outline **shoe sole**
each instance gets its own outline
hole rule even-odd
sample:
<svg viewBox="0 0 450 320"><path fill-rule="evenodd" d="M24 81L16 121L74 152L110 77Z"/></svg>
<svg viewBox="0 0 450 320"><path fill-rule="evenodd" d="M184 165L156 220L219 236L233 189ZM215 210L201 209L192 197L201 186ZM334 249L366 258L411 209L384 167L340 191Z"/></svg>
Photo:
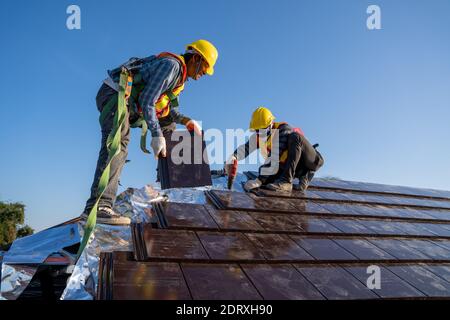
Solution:
<svg viewBox="0 0 450 320"><path fill-rule="evenodd" d="M292 192L292 189L288 190L276 188L267 186L265 186L265 189L272 191L281 192L285 192L287 193Z"/></svg>
<svg viewBox="0 0 450 320"><path fill-rule="evenodd" d="M125 217L121 217L119 218L97 218L97 222L98 224L117 225L130 225L131 221L131 219Z"/></svg>
<svg viewBox="0 0 450 320"><path fill-rule="evenodd" d="M300 187L293 186L293 189L297 191L305 192L308 188L309 187L304 188L304 189Z"/></svg>
<svg viewBox="0 0 450 320"><path fill-rule="evenodd" d="M126 217L112 218L101 218L97 217L97 219L96 223L100 224L113 225L130 225L131 223L131 219ZM83 214L80 217L82 221L87 221L88 215Z"/></svg>

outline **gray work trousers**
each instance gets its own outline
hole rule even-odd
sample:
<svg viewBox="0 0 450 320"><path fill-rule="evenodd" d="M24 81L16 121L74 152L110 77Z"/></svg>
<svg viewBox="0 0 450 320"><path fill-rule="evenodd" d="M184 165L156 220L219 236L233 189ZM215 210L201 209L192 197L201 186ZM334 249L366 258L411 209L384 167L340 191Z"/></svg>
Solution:
<svg viewBox="0 0 450 320"><path fill-rule="evenodd" d="M112 208L115 202L121 173L127 158L128 152L128 144L130 140L130 132L129 113L127 108L126 118L121 131L121 149L119 154L114 157L111 163L109 182L99 202L99 207L105 207ZM91 188L91 194L86 203L84 212L89 213L98 197L98 186L100 178L107 164L108 158L108 152L106 144L107 138L113 127L114 116L117 109L117 102L106 117L104 121L101 125L101 131L102 135L101 142L101 148L99 154L93 182ZM116 92L116 91L104 83L99 90L96 98L97 110L101 113L104 107ZM172 131L176 128L176 123L170 123L165 118L164 127L160 128L164 131Z"/></svg>

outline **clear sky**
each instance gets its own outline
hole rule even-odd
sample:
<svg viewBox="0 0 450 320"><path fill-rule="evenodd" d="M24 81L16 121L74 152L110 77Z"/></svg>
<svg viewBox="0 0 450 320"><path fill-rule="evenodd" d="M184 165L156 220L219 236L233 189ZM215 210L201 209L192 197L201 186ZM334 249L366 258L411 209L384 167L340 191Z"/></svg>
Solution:
<svg viewBox="0 0 450 320"><path fill-rule="evenodd" d="M353 0L330 1L268 0L169 1L53 0L29 1L1 1L0 18L0 59L2 74L0 78L0 201L22 201L26 206L27 223L38 230L80 215L89 194L100 143L100 131L95 100L96 92L108 69L115 67L132 56L145 56L165 51L181 53L187 43L200 38L208 39L219 48L219 58L214 76L189 82L180 100L182 113L202 121L205 129L247 128L254 107L264 105L272 109L278 119L301 127L312 142L318 142L326 161L319 175L352 180L444 189L450 190L450 124L450 0L421 1ZM133 130L129 151L130 163L126 165L121 178L122 187L140 187L155 180L155 160L139 150L139 130ZM382 29L369 31L366 26L367 8L371 3L381 7ZM66 29L67 8L71 3L81 7L81 30Z"/></svg>

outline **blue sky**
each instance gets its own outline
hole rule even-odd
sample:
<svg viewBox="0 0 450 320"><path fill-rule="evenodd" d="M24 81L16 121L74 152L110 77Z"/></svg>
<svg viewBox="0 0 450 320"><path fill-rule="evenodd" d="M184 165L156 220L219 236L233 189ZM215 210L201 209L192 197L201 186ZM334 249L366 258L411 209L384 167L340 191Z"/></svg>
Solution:
<svg viewBox="0 0 450 320"><path fill-rule="evenodd" d="M220 50L215 76L188 83L180 101L183 113L203 122L203 128L247 128L252 109L260 105L270 107L278 119L301 127L312 142L318 142L326 162L319 175L345 179L450 190L449 158L450 120L450 2L446 0L422 1L373 1L357 0L335 1L264 0L176 1L167 2L138 0L120 1L17 1L1 3L0 20L1 45L0 61L2 65L0 115L0 201L22 201L27 207L27 223L38 230L80 215L89 193L99 149L100 135L95 96L106 71L133 56L145 56L165 51L182 52L186 43L202 38L212 41ZM139 130L134 130L129 149L129 162L123 171L121 182L124 187L140 187L155 180L155 160L141 153L139 147ZM366 26L366 9L371 3L381 7L382 30L369 31ZM81 30L66 29L66 9L71 3L81 7Z"/></svg>

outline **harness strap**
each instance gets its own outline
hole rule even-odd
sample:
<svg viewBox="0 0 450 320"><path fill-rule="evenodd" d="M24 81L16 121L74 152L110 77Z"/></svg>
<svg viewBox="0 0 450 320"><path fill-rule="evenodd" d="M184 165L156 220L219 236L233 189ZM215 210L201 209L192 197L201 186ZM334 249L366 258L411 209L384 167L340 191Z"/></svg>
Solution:
<svg viewBox="0 0 450 320"><path fill-rule="evenodd" d="M147 142L147 137L148 127L147 123L143 117L142 115L139 119L130 125L132 128L141 127L141 133L140 146L141 150L145 153L150 154L150 151L146 148Z"/></svg>
<svg viewBox="0 0 450 320"><path fill-rule="evenodd" d="M113 95L104 107L100 115L99 120L100 124L103 124L107 116L112 110L118 98L118 94L117 93Z"/></svg>
<svg viewBox="0 0 450 320"><path fill-rule="evenodd" d="M172 90L168 90L164 93L169 97L170 103L170 107L175 108L179 106L179 104L178 97L174 94Z"/></svg>
<svg viewBox="0 0 450 320"><path fill-rule="evenodd" d="M126 96L130 98L130 103L136 105L139 116L137 120L130 125L132 128L141 127L141 133L140 148L145 153L150 154L150 151L146 148L147 142L148 125L142 113L142 109L140 107L138 102L140 94L145 85L139 72L137 72L133 77L130 73L131 82L130 86L126 87ZM158 55L157 58L168 57L173 57L182 63L182 76L179 82L172 91L172 89L167 90L160 96L166 95L169 99L170 107L175 108L179 106L178 96L173 93L173 90L183 85L187 77L186 63L177 56L173 54L164 52ZM101 124L103 123L114 107L117 98L117 94L114 94L103 109L99 119ZM130 70L129 66L133 68L133 72L138 69L136 61L141 63L141 59L130 59L129 63L124 64L122 70L124 69ZM110 140L108 136L108 141L110 144ZM117 73L119 71L113 70ZM121 88L119 84L119 90Z"/></svg>
<svg viewBox="0 0 450 320"><path fill-rule="evenodd" d="M107 165L102 173L98 184L97 199L90 211L88 216L84 230L84 234L77 254L77 260L78 260L90 239L95 229L97 217L98 204L104 192L108 185L110 177L110 168L112 160L121 152L121 133L124 122L128 120L126 119L127 105L127 100L131 92L132 84L133 80L132 77L125 68L123 68L120 77L117 112L115 114L113 122L113 127L108 136L106 146L107 144L108 156ZM114 104L114 99L117 95L114 95L104 108L100 116L100 121L104 121L106 117L107 113L111 111Z"/></svg>
<svg viewBox="0 0 450 320"><path fill-rule="evenodd" d="M141 150L145 153L150 154L150 151L146 148L147 142L147 137L148 127L147 123L141 113L139 119L129 125L133 128L141 127L141 133L140 146ZM117 100L117 94L114 94L108 102L104 107L100 116L99 120L101 124L104 122L107 116L112 110ZM132 90L130 95L129 100L134 100L133 94ZM135 99L136 103L138 102Z"/></svg>

